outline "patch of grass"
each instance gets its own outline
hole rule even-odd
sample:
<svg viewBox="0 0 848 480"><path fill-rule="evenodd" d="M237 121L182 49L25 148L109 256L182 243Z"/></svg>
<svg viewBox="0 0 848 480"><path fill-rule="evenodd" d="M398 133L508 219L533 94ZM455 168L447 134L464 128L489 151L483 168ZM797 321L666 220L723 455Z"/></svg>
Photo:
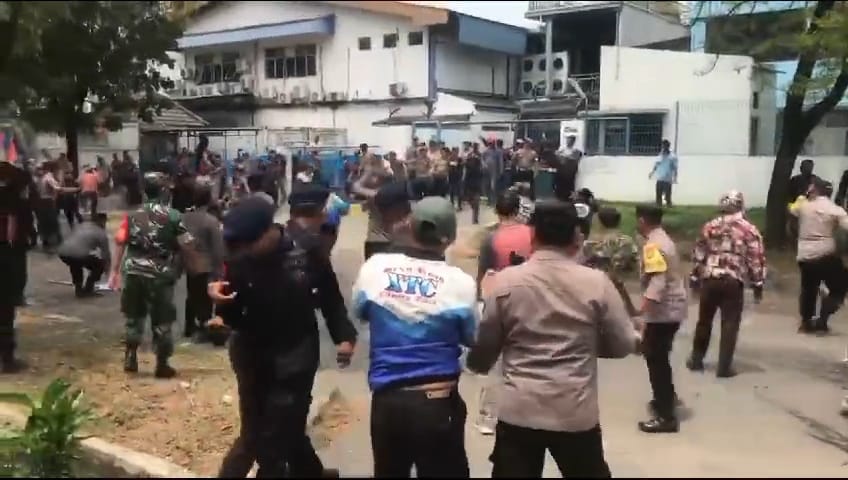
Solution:
<svg viewBox="0 0 848 480"><path fill-rule="evenodd" d="M694 241L705 223L716 216L718 212L716 206L676 206L665 209L663 219L664 228L675 240L686 241ZM600 201L602 207L615 207L621 214L621 232L635 236L637 222L635 210L637 203L615 202ZM762 232L765 226L765 208L752 208L747 211L747 216ZM596 216L593 231L599 231L601 227Z"/></svg>

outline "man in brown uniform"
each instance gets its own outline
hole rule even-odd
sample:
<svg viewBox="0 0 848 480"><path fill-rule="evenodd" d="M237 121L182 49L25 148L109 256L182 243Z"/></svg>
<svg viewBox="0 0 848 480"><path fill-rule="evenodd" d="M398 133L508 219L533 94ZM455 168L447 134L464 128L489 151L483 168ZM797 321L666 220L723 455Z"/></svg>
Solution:
<svg viewBox="0 0 848 480"><path fill-rule="evenodd" d="M598 358L623 358L635 350L637 333L613 284L603 272L580 265L575 258L581 250L582 240L577 211L571 203L551 200L537 204L532 223L535 251L524 264L507 268L494 275L493 285L483 285L484 307L476 343L468 357L468 368L479 373L487 373L501 354L504 376L499 391L495 447L491 457L494 478L541 478L546 451L550 451L564 477L587 478L611 477L604 457L598 405Z"/></svg>
<svg viewBox="0 0 848 480"><path fill-rule="evenodd" d="M639 423L640 430L647 433L665 433L676 432L680 429L675 413L676 395L672 379L672 371L669 358L675 336L681 323L686 317L688 308L687 293L675 244L661 226L663 212L660 207L645 205L636 207L637 225L638 231L646 240L640 256L641 280L643 291L642 315L644 324L642 334L642 350L647 364L653 395L652 403L653 419Z"/></svg>

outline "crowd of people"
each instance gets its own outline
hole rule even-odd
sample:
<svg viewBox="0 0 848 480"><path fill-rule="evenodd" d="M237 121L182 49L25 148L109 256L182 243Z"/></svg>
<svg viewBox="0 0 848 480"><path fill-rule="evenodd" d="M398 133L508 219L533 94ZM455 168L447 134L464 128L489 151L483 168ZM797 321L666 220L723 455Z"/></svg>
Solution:
<svg viewBox="0 0 848 480"><path fill-rule="evenodd" d="M675 243L662 227L663 209L655 204L635 207L639 241L620 230L621 211L597 203L591 191L574 188L580 154L571 138L560 152L521 141L508 153L497 140L450 150L437 142L415 142L403 160L390 153L384 160L360 146L360 171L350 186L351 195L362 199L370 221L348 311L330 257L348 203L321 182L313 161L297 166L291 192L284 191L285 157L275 154L265 163L240 154L231 177L222 174L223 165L203 145L141 175L138 202L125 214L112 240L105 230L106 216L96 210L104 175L88 168L77 185L58 181L64 174L60 159L35 179L10 161L1 161L0 266L24 274L31 233L26 221L35 211L41 238L58 234L52 220L42 222L47 208L57 220L63 195L80 195L90 210L90 219L73 228L68 239L50 239L68 268L78 297L94 295L96 282L108 271L110 288L120 290L120 308L126 320L124 370L131 374L139 370L138 349L149 317L156 359L154 376L169 379L178 373L172 365L175 285L184 273L188 282L184 334L221 345L227 341L239 392L240 433L222 463L219 477L245 477L255 461L259 477L338 477L338 472L323 466L305 432L320 350L316 310L320 310L335 347L338 367L349 366L359 335L352 319L359 319L370 332L368 384L372 392L371 437L375 477L409 477L413 465L419 477L469 477L464 430L468 412L458 386L463 369L491 375L482 392L476 423L481 433L495 435L492 477L540 477L548 450L564 476L609 477L611 473L604 456L598 397L598 359L643 355L652 391L649 418L637 424L644 433L677 433L679 399L674 386L670 353L677 330L687 317L690 290L699 293L698 319L687 369L703 371L715 312L722 311L717 377L734 377L733 360L747 287L762 298L766 261L761 234L746 218L743 194L734 190L720 197L717 216L704 225L695 243L692 271L686 271ZM836 227L848 229L848 214L829 199L833 188L804 165L805 179L793 180L803 192L788 208L798 220L798 260L801 271L800 332L823 332L846 294L846 273L833 238ZM488 198L499 218L482 244L476 278L447 263L444 253L457 237L457 213L463 199L471 206L476 224L481 196ZM14 317L22 288L18 275L8 275L0 289L0 358L5 372L18 371L22 364L15 358ZM536 199L534 185L540 163L556 171L552 198ZM628 272L639 272L642 300L634 305L623 280ZM289 204L289 220L283 225L274 220L282 198ZM824 282L829 290L816 314L819 284ZM595 215L603 231L589 238ZM123 170L110 167L113 180Z"/></svg>

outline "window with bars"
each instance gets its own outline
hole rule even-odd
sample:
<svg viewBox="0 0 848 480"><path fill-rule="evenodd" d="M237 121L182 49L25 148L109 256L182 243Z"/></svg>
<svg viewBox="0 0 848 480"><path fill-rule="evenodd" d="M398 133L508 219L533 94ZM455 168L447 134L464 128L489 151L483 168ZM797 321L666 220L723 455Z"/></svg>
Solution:
<svg viewBox="0 0 848 480"><path fill-rule="evenodd" d="M586 155L635 155L652 156L659 154L662 138L663 114L633 114L620 117L610 118L597 118L586 120Z"/></svg>
<svg viewBox="0 0 848 480"><path fill-rule="evenodd" d="M241 74L238 70L238 61L240 57L239 52L229 52L221 54L218 58L211 54L204 54L195 56L195 65L197 84L207 84L225 82L234 82L239 80Z"/></svg>
<svg viewBox="0 0 848 480"><path fill-rule="evenodd" d="M265 53L265 77L271 79L294 78L299 78L313 76L317 75L317 49L316 45L300 45L298 46L285 48L267 49Z"/></svg>

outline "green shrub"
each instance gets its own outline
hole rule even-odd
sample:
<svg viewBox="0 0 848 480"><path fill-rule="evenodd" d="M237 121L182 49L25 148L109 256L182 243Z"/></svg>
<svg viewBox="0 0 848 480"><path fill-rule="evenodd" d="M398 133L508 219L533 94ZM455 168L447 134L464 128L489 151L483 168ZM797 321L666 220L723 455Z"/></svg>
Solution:
<svg viewBox="0 0 848 480"><path fill-rule="evenodd" d="M68 478L73 476L73 466L79 458L81 436L80 430L84 423L92 418L91 411L82 404L83 394L81 390L71 390L70 384L60 379L56 379L48 385L40 399L34 399L23 393L0 393L0 402L22 405L30 410L24 430L9 432L0 439L0 459L0 476L24 476L42 478Z"/></svg>

